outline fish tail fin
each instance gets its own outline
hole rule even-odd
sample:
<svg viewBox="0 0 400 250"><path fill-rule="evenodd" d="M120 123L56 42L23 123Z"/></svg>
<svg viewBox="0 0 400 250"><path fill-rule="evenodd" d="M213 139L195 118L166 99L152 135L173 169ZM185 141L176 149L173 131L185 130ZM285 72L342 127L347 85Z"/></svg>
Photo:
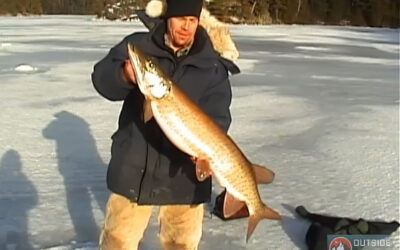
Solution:
<svg viewBox="0 0 400 250"><path fill-rule="evenodd" d="M272 219L279 220L282 218L280 214L272 209L264 205L262 209L253 214L249 217L247 234L246 239L246 243L247 243L254 231L260 220L265 219Z"/></svg>

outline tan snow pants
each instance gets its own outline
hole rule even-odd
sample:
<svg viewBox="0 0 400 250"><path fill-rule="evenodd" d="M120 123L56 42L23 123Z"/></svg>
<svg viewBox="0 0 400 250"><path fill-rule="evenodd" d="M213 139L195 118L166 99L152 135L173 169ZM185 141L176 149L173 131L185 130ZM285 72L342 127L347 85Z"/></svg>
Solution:
<svg viewBox="0 0 400 250"><path fill-rule="evenodd" d="M111 194L107 204L107 209L103 229L100 236L99 249L104 250L137 250L140 242L143 236L151 215L153 206L148 206L138 205L122 196L115 194ZM176 205L160 206L159 218L160 228L159 236L161 245L164 250L196 250L200 241L202 233L202 223L204 212L204 207L202 203L201 205Z"/></svg>

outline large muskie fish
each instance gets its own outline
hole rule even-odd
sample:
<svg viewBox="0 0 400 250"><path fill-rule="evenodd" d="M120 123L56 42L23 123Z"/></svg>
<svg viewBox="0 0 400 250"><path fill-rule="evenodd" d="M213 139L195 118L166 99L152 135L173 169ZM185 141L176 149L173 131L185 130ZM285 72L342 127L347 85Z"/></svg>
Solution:
<svg viewBox="0 0 400 250"><path fill-rule="evenodd" d="M281 219L280 214L265 205L262 201L258 192L256 174L260 182L268 183L273 176L273 172L263 167L253 165L245 156L234 142L206 113L187 97L153 61L136 47L130 44L128 48L129 57L133 67L137 85L146 99L144 106L144 122L150 120L153 116L170 141L181 150L196 159L196 175L201 182L211 175L215 176L221 185L225 187L232 197L226 204L224 208L224 214L228 216L233 214L241 208L240 201L245 202L250 213L246 242L248 240L260 220L265 218L274 219Z"/></svg>

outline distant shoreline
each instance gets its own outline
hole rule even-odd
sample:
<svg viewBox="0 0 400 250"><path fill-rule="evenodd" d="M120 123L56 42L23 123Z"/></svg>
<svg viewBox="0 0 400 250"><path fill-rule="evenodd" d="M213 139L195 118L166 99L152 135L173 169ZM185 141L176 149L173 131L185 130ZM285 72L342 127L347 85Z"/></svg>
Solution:
<svg viewBox="0 0 400 250"><path fill-rule="evenodd" d="M380 28L399 29L400 27L382 26L355 25L354 24L332 23L317 22L311 23L304 23L300 22L296 23L270 23L266 24L260 23L254 23L248 22L250 23L227 23L232 26L241 25L263 26L280 25L311 25L328 26L349 27L353 27L376 28ZM78 16L86 16L91 17L95 19L111 21L112 22L116 21L117 22L135 22L140 20L138 18L130 19L122 18L118 19L109 19L103 16L98 16L94 14L19 14L15 15L9 14L0 14L0 18L3 17L11 17L20 18L25 17L60 16L71 16L69 17Z"/></svg>

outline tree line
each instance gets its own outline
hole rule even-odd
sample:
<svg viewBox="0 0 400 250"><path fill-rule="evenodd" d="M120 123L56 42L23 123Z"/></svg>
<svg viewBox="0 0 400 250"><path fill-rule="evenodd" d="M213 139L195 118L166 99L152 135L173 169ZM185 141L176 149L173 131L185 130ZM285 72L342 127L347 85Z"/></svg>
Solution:
<svg viewBox="0 0 400 250"><path fill-rule="evenodd" d="M379 27L399 27L400 22L399 13L400 0L219 0L208 3L208 8L226 22L231 22L261 24L281 23L290 24L321 24L344 25L370 26Z"/></svg>
<svg viewBox="0 0 400 250"><path fill-rule="evenodd" d="M107 4L111 4L115 0L0 0L0 15L16 15L20 14L23 15L27 15L34 14L32 15L49 14L96 14L100 15L104 9Z"/></svg>
<svg viewBox="0 0 400 250"><path fill-rule="evenodd" d="M349 25L383 27L389 27L398 28L400 23L399 14L400 0L215 0L205 3L209 10L220 19L226 22L235 23L268 24L276 23L295 24L318 24ZM133 11L138 8L143 8L148 0L31 0L0 0L0 14L22 15L37 14L93 14L103 18L107 12L112 6L120 12L125 14Z"/></svg>

